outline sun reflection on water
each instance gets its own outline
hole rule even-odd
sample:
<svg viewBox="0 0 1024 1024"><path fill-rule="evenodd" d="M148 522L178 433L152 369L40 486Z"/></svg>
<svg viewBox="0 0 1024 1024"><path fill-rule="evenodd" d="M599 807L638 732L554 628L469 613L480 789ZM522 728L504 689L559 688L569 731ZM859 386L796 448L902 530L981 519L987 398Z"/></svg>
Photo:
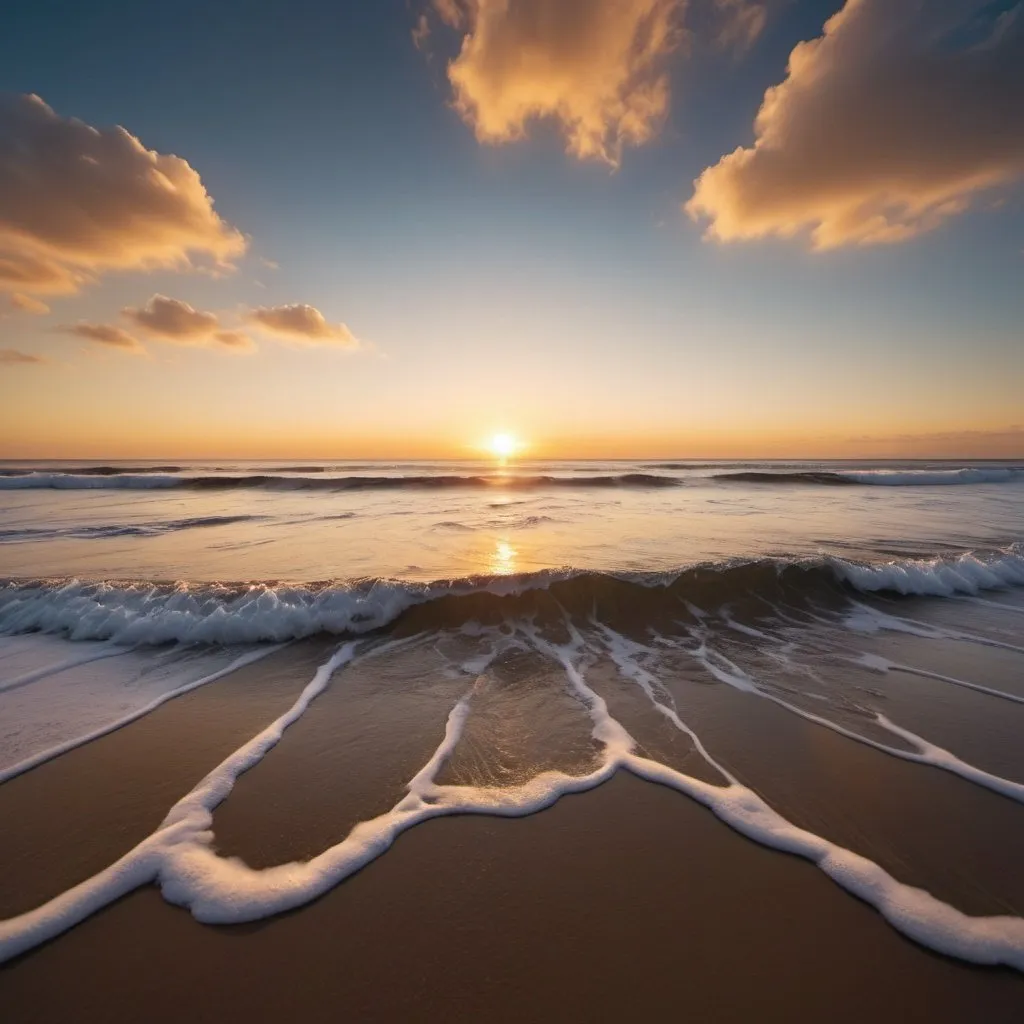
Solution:
<svg viewBox="0 0 1024 1024"><path fill-rule="evenodd" d="M517 550L505 540L497 540L489 561L488 570L491 575L509 575L517 572Z"/></svg>

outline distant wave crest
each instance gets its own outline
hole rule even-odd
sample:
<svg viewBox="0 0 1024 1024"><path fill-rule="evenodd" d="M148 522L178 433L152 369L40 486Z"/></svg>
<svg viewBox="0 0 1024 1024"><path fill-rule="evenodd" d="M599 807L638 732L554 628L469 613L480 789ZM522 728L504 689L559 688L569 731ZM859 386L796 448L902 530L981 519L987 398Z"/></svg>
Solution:
<svg viewBox="0 0 1024 1024"><path fill-rule="evenodd" d="M727 471L705 472L716 467L693 464L660 464L661 472L634 471L557 474L545 472L420 472L385 475L363 473L331 475L326 467L288 467L249 473L178 471L176 467L137 468L95 467L79 470L0 470L0 490L89 490L93 489L223 491L243 489L337 492L411 490L484 489L519 490L619 488L634 489L670 489L688 485L747 484L764 485L885 486L889 487L1000 484L1024 481L1024 467L972 467L941 469L818 469L734 468Z"/></svg>
<svg viewBox="0 0 1024 1024"><path fill-rule="evenodd" d="M682 485L684 480L668 476L640 473L631 473L570 477L549 475L501 474L433 474L390 476L355 475L339 477L312 477L263 474L241 475L206 475L124 474L112 476L38 472L0 478L0 490L35 489L64 489L68 490L111 489L145 490L156 489L219 490L252 489L323 491L438 490L453 488L482 488L524 490L551 488L670 488Z"/></svg>
<svg viewBox="0 0 1024 1024"><path fill-rule="evenodd" d="M712 479L728 483L735 483L858 486L930 486L1008 483L1024 480L1024 470L1013 468L972 468L940 470L797 471L793 472L743 471L713 474Z"/></svg>

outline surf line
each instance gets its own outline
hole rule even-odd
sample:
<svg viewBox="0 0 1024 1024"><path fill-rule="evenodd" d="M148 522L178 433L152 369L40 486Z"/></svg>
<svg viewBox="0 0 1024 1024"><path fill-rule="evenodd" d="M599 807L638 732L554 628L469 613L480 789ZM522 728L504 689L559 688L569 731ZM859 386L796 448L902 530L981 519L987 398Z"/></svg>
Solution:
<svg viewBox="0 0 1024 1024"><path fill-rule="evenodd" d="M70 751L116 731L147 715L169 701L225 677L241 668L259 661L284 648L288 644L280 644L241 655L224 668L160 695L142 707L109 722L81 736L73 738L42 751L0 771L0 784ZM126 653L124 647L116 653Z"/></svg>

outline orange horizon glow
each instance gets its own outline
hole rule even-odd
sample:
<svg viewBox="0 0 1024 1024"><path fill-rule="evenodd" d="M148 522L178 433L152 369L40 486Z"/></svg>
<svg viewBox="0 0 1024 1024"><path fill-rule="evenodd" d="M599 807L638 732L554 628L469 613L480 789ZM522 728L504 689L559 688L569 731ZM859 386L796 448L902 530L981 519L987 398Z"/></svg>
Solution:
<svg viewBox="0 0 1024 1024"><path fill-rule="evenodd" d="M306 461L419 460L456 461L486 459L505 461L656 459L710 460L925 459L1024 459L1024 430L1009 428L1005 430L971 430L894 435L824 436L810 439L797 433L760 433L756 436L709 434L702 436L566 436L538 437L527 444L507 431L488 436L488 441L469 443L450 437L366 436L345 438L317 436L297 438L182 434L161 438L99 436L73 439L62 437L8 438L0 444L0 460L217 460L283 460Z"/></svg>

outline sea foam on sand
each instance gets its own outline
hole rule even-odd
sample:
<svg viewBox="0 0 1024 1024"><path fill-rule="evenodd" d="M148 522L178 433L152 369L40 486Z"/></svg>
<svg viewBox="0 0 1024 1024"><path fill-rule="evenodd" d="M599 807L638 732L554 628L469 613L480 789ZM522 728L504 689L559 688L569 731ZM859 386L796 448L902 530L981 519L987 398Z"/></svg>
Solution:
<svg viewBox="0 0 1024 1024"><path fill-rule="evenodd" d="M421 637L387 642L353 641L344 643L317 671L289 710L228 757L172 807L155 832L111 866L35 910L0 923L0 960L11 958L56 935L140 885L157 883L169 901L188 908L196 919L210 923L237 923L265 917L309 902L385 851L401 831L434 817L460 812L520 816L547 807L563 795L594 788L621 769L674 789L709 807L723 822L757 842L808 859L845 889L874 906L897 930L933 950L979 964L1006 964L1024 971L1024 920L1010 916L970 917L920 889L899 882L874 862L789 823L712 757L675 709L661 699L658 679L641 659L649 650L599 622L587 636L567 621L568 641L554 643L527 620L510 627L478 630L477 635L490 644L489 654L462 667L473 674L485 674L492 659L511 644L524 648L562 668L567 686L590 718L592 737L600 753L596 768L581 776L546 770L520 785L502 788L441 785L436 781L441 768L455 749L474 707L474 682L449 711L445 732L432 756L408 783L407 793L390 811L356 826L344 840L308 861L254 871L239 860L220 857L213 848L212 812L230 793L238 777L265 757L337 674L358 659L378 658L403 645L425 642ZM655 710L690 739L699 755L725 779L725 785L708 784L637 753L636 742L587 681L586 664L599 649L609 656L623 677L635 683ZM704 646L699 641L686 651L731 685L757 690L756 682ZM968 773L943 761L947 753L921 741L912 757L1020 799L987 773ZM917 745L918 737L894 726L893 732Z"/></svg>

